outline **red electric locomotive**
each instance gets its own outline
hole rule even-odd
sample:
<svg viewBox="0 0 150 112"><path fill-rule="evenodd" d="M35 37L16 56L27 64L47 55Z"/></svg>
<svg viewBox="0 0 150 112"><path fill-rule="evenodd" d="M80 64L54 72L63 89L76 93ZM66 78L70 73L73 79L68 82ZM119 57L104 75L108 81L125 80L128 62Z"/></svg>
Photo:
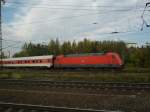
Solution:
<svg viewBox="0 0 150 112"><path fill-rule="evenodd" d="M119 54L111 52L107 52L109 53L97 53L81 54L67 55L63 55L57 56L55 60L54 61L54 67L57 68L121 68L123 64L123 62L120 57Z"/></svg>

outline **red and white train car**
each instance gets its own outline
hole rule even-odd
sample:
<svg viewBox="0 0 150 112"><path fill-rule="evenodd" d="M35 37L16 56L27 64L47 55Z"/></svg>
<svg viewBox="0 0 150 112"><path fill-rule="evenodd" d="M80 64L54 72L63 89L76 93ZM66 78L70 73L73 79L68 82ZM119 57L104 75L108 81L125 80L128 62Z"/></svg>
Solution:
<svg viewBox="0 0 150 112"><path fill-rule="evenodd" d="M44 67L51 68L53 65L53 55L49 55L45 56L36 56L28 57L14 58L3 59L3 62L0 62L0 64L2 63L4 67Z"/></svg>

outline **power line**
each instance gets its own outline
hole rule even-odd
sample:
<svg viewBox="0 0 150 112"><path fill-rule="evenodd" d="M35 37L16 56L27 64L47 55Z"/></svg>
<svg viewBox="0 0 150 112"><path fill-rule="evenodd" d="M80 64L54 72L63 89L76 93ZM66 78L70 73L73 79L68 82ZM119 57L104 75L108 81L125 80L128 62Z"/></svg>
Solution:
<svg viewBox="0 0 150 112"><path fill-rule="evenodd" d="M85 13L77 15L77 14L73 16L65 17L55 18L51 19L51 18L46 20L44 19L45 20L34 21L26 23L11 23L6 25L9 26L16 25L20 25L33 24L38 24L47 22L51 21L50 22L61 19L61 20L74 18L79 17L86 16L87 15L91 15L89 16L94 15L105 15L109 13L113 13L111 12L106 12L108 13L102 12L104 13L100 12L96 12L98 13Z"/></svg>
<svg viewBox="0 0 150 112"><path fill-rule="evenodd" d="M67 10L68 11L72 10L81 11L87 11L85 12L90 11L102 11L109 12L107 11L118 12L125 12L134 11L134 9L133 8L127 9L117 9L111 10L113 9L109 9L105 10L107 9L96 10L91 8L92 9L86 8L71 8L57 7L47 7L33 6L26 6L22 5L21 7L34 8L44 8L48 10L48 9L53 10L57 10L55 9L60 10ZM8 8L17 8L19 7L14 5L10 7ZM144 11L141 9L137 10L140 11Z"/></svg>
<svg viewBox="0 0 150 112"><path fill-rule="evenodd" d="M27 23L21 24L12 24L14 23L10 24L9 25L9 26L14 25L21 25L30 24L34 24L37 23L35 24L44 23L46 22L49 21L51 22L51 20L55 20L62 19L60 20L64 19L68 19L72 18L77 17L88 15L93 15L91 14L95 15L98 14L96 15L101 14L103 13L90 13L92 14L89 13L87 14L79 15L75 16L77 15L68 17L63 17L59 18L49 19L45 21L46 20L39 21L35 21ZM119 32L114 32L111 34L117 34ZM111 13L111 12L112 11L108 12ZM127 8L126 11L128 10ZM112 10L115 11L117 10ZM118 9L117 11L119 11ZM141 10L140 9L140 11L141 11Z"/></svg>
<svg viewBox="0 0 150 112"><path fill-rule="evenodd" d="M117 31L116 32L107 33L107 34L120 34L120 33L127 33L127 32L117 32ZM39 23L39 21L31 22L31 23L18 24L18 25L33 24L33 23ZM124 9L124 11L122 10L120 11L119 10L116 11L116 10L113 10L114 12L121 12L121 13L124 12L126 10L126 11L130 9ZM54 18L54 21L55 19L62 19L62 18L72 18L76 16L71 16L71 17ZM103 11L107 11L111 13L112 10L103 10ZM139 11L143 11L141 9L138 9ZM70 10L69 8L64 8L64 9L67 9L68 10L69 9ZM87 10L87 9L89 10L88 8L85 9L84 7L84 10ZM24 6L24 7L30 7L30 6ZM83 15L78 15L78 16L83 16ZM30 8L34 8L34 6ZM43 8L46 8L46 7L43 7ZM60 8L60 9L63 9L63 8ZM73 9L73 10L76 10L76 9ZM87 15L87 14L84 14L84 15ZM101 13L99 13L100 15ZM43 22L42 20L41 22ZM50 21L48 20L48 21ZM36 7L35 7L36 8ZM38 8L38 7L37 7ZM50 8L50 7L49 7ZM82 8L83 9L83 8ZM133 9L132 9L133 10ZM145 10L146 11L146 10ZM98 13L97 14L98 14ZM17 25L17 24L16 24Z"/></svg>
<svg viewBox="0 0 150 112"><path fill-rule="evenodd" d="M106 13L107 14L107 13L112 13L112 12L121 12L122 13L122 12L128 12L128 11L132 11L133 9L120 9L120 10L101 10L101 11L105 11L105 12L103 12L103 13ZM41 23L41 22L45 22L45 20L42 21L34 21L34 22L24 23L24 24L16 24L16 25L24 25L24 24L34 24L34 23ZM79 17L83 15L72 16L72 17L62 17L62 18L56 18L56 19L68 19L73 17ZM52 9L67 9L69 12L70 8L52 8ZM89 9L71 9L71 10L88 10L89 11ZM102 14L102 12L94 13L95 16L96 14L98 15L98 14ZM10 3L19 3L20 4L21 2L10 2ZM10 27L13 23L9 24ZM143 11L140 8L139 11ZM50 19L50 20L55 20L55 18L54 19ZM29 6L25 6L25 7L29 7ZM106 13L106 11L109 11ZM88 14L85 14L85 15L88 15ZM46 21L49 21L49 20L46 20ZM24 3L23 1L22 3ZM93 11L92 9L91 11ZM90 13L89 15L91 15ZM34 8L34 7L31 7ZM84 16L84 13L83 16ZM113 11L111 12L111 11ZM22 5L22 4L21 5ZM108 6L109 7L109 6ZM44 8L44 7L43 8ZM46 7L45 7L46 8ZM69 9L69 10L68 10ZM100 11L100 10L99 10ZM145 10L146 11L146 10Z"/></svg>
<svg viewBox="0 0 150 112"><path fill-rule="evenodd" d="M81 8L86 7L88 8L89 6L89 8L96 7L109 8L111 7L112 9L112 7L117 8L124 8L128 6L125 6L125 7L118 5L95 5L97 6L89 5L78 5L64 4L46 4L48 3L44 4L39 4L41 5L37 4L30 3L24 2L13 2L15 1L11 2L9 2L11 1L7 2L7 4L16 5L21 5L28 6L26 5L30 6L34 6L38 5L39 6L44 6L42 7L40 8L47 8L45 6L48 6L53 7L51 6L55 7L59 6L58 7L62 6L69 7L78 7L76 8L83 7ZM137 8L141 8L140 7L142 8L143 7L141 6Z"/></svg>
<svg viewBox="0 0 150 112"><path fill-rule="evenodd" d="M150 2L147 2L145 5L143 12L141 16L141 18L143 22L142 23L141 30L142 32L144 28L144 24L146 27L150 27L150 24L148 24L144 17L145 13L147 8L150 7Z"/></svg>
<svg viewBox="0 0 150 112"><path fill-rule="evenodd" d="M18 46L18 44L14 43L16 44L9 45L1 49L4 49L2 50L6 49ZM20 44L21 44L21 43L20 42Z"/></svg>
<svg viewBox="0 0 150 112"><path fill-rule="evenodd" d="M5 39L1 39L4 41L14 42L18 43L19 42L23 42L23 41L11 40Z"/></svg>
<svg viewBox="0 0 150 112"><path fill-rule="evenodd" d="M64 17L56 18L50 19L52 18L45 20L46 19L38 21L34 21L26 23L17 23L19 24L15 23L7 24L7 26L17 25L21 25L32 24L38 24L48 22L50 22L61 19L61 21L65 19L71 19L76 17L80 17L88 15L92 16L90 15L103 15L106 13L101 13L97 12L99 13L89 13L81 14L72 16ZM109 13L111 13L110 11Z"/></svg>
<svg viewBox="0 0 150 112"><path fill-rule="evenodd" d="M92 11L98 12L103 11L103 13L113 12L120 13L134 11L135 9L132 8L128 9L103 9L99 10L84 8L70 8L56 7L40 7L36 6L34 7L26 6L22 6L20 7L33 8L43 8L47 9L47 12L49 8L51 10L55 10L64 11L62 10L68 11L72 11L73 10L77 11L81 11L92 12L90 11L94 12ZM8 7L11 8L19 8L16 6L10 6L12 7ZM138 11L144 11L141 9L136 9L137 12ZM144 10L146 11L150 11L150 10Z"/></svg>
<svg viewBox="0 0 150 112"><path fill-rule="evenodd" d="M98 34L105 35L112 35L110 36L115 35L117 35L129 33L138 33L140 31L136 30L131 30L129 31L123 31L125 32L119 31L112 32L104 33L100 33ZM4 50L10 48L21 48L19 47L15 47L19 45L18 44L14 43L16 44L9 45L1 49L3 49ZM21 41L9 40L5 40L5 41L18 42L16 43L21 42L25 43L25 41ZM18 43L21 44L23 43ZM148 31L147 33L149 33ZM145 31L145 33L146 33L146 32ZM3 38L3 40L4 40L4 39ZM31 42L31 41L30 40L30 42Z"/></svg>
<svg viewBox="0 0 150 112"><path fill-rule="evenodd" d="M7 4L12 4L13 5L14 4L14 5L30 5L30 6L34 6L38 4L25 3L25 2L7 2ZM57 4L57 5L56 4L54 5L54 4L44 4L39 6L67 6L67 7L71 7L71 6L75 7L76 5L70 5L70 4ZM94 6L94 7L115 7L111 5L97 5L97 6ZM77 5L77 7L91 7L91 6L89 6L87 5L85 6L85 5L83 6L83 5ZM93 6L92 7L93 7Z"/></svg>
<svg viewBox="0 0 150 112"><path fill-rule="evenodd" d="M63 3L65 5L70 5L70 3L72 4L73 2L69 2L68 0L67 1L61 0L59 0L59 2L55 0L56 1L49 0L51 1L45 1L46 6L47 4L56 3L58 4ZM30 2L26 1L28 2L22 1L24 2L20 1L8 1L8 3L12 3L21 4L31 4L35 5L36 4L41 2L35 2L31 1L33 2ZM84 3L90 3L93 4L91 3L102 4L103 5L105 3L97 1L96 2L85 0L87 1L80 1L82 0L78 1L78 2L86 4ZM112 4L112 2L107 2L107 4ZM43 3L45 2L41 1ZM117 6L119 5L114 5ZM123 3L122 5L124 5Z"/></svg>
<svg viewBox="0 0 150 112"><path fill-rule="evenodd" d="M93 6L91 7L89 6L83 6L85 5L81 6L77 5L78 6L70 5L57 5L47 4L42 7L40 6L35 6L35 4L23 4L23 1L22 3L20 2L9 2L11 3L8 2L7 4L12 4L11 7L8 8L15 8L13 7L19 8L14 5L21 5L21 7L36 8L40 8L53 9L68 10L77 10L88 11L92 11L95 9L91 9ZM132 11L134 9L132 8L128 9L124 9L112 10L108 9L108 8L112 7L110 8L115 7L115 8L118 6L108 5L101 5L99 6L94 6L95 7L106 7L107 9L108 10L104 9L106 10L98 10L101 11L114 11L112 12L117 11L122 12L126 11L124 12L128 11ZM67 8L61 7L59 6L72 6L72 8L68 7ZM138 10L140 11L144 11L141 9L140 10L140 6ZM85 7L89 7L90 8L83 8ZM44 7L46 6L51 6L49 7ZM73 7L77 7L78 8L73 8ZM121 6L118 7L123 8Z"/></svg>

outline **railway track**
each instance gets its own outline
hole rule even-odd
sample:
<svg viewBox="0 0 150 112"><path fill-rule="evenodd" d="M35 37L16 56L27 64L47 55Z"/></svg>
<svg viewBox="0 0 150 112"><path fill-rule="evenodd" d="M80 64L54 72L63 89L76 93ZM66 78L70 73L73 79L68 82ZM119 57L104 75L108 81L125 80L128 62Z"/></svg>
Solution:
<svg viewBox="0 0 150 112"><path fill-rule="evenodd" d="M0 102L0 112L121 112L119 111L112 111L102 110L86 109L72 108L62 107L48 106L36 105L24 104L8 103Z"/></svg>
<svg viewBox="0 0 150 112"><path fill-rule="evenodd" d="M123 68L125 69L107 69L109 68L101 69L94 68L82 69L55 69L39 68L20 68L22 69L18 68L13 68L11 69L7 68L3 68L3 73L4 71L7 72L28 72L26 73L34 72L49 73L55 74L56 73L69 73L67 72L72 73L85 73L89 72L94 73L101 72L105 72L112 73L110 72L119 73L150 73L150 69L148 68L141 68L127 69Z"/></svg>
<svg viewBox="0 0 150 112"><path fill-rule="evenodd" d="M96 89L94 90L103 89L109 89L124 90L128 90L145 91L150 91L150 83L131 83L123 82L125 83L119 82L92 82L70 81L57 81L41 80L23 80L19 79L21 80L11 79L0 79L0 87L35 87L40 88L44 87L51 88L51 87L56 88L74 88L81 89L79 88L86 89Z"/></svg>

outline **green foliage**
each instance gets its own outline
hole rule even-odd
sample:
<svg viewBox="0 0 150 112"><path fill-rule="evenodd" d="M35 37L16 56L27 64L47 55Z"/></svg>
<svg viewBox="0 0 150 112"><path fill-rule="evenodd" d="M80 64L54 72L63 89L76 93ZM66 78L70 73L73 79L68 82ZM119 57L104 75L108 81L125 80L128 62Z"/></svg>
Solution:
<svg viewBox="0 0 150 112"><path fill-rule="evenodd" d="M128 51L127 62L128 66L137 67L144 67L149 68L150 66L150 47L148 46L143 47L143 46L140 48L132 48L128 49Z"/></svg>
<svg viewBox="0 0 150 112"><path fill-rule="evenodd" d="M48 55L49 52L48 47L47 45L38 44L34 44L30 42L29 44L25 43L22 48L22 51L18 53L15 54L14 57L20 57L33 56Z"/></svg>
<svg viewBox="0 0 150 112"><path fill-rule="evenodd" d="M48 54L56 55L60 54L60 44L58 39L54 40L51 40L48 45Z"/></svg>
<svg viewBox="0 0 150 112"><path fill-rule="evenodd" d="M14 57L20 57L31 56L50 55L70 54L89 53L94 53L107 52L107 51L119 53L124 62L125 62L126 66L131 67L150 67L150 47L148 46L144 46L136 48L135 47L129 48L128 49L124 41L92 41L85 38L83 41L77 41L79 42L73 41L74 42L67 41L60 43L58 39L54 40L52 40L47 44L49 45L37 44L29 43L25 43L23 47L22 48L21 52L15 54Z"/></svg>

